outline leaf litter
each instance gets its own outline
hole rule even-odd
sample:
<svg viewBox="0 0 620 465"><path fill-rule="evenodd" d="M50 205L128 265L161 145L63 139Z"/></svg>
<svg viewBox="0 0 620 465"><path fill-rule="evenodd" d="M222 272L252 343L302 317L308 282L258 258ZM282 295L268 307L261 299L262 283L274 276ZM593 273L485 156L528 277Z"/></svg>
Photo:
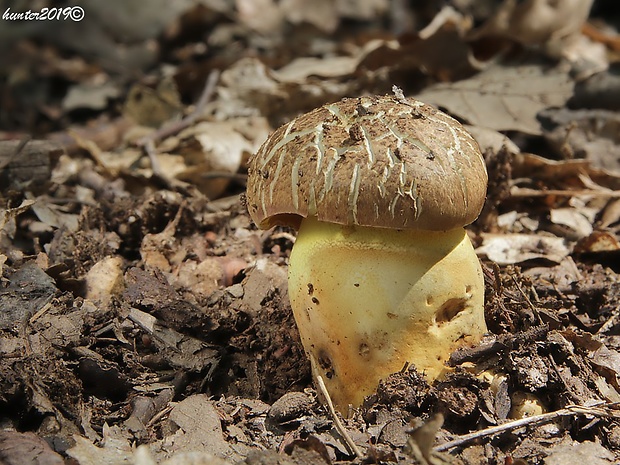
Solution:
<svg viewBox="0 0 620 465"><path fill-rule="evenodd" d="M265 464L342 463L502 464L610 463L620 461L620 338L620 243L620 176L615 89L619 21L610 2L472 2L467 0L415 3L380 0L322 2L208 1L145 6L132 1L114 2L116 11L128 18L133 10L150 13L129 25L87 1L89 23L69 24L60 35L52 22L19 29L11 23L4 34L12 49L5 53L0 112L0 419L0 462L5 463L153 464L228 463ZM318 399L287 298L287 264L295 233L282 228L261 232L251 223L242 200L248 159L274 127L315 106L347 96L389 92L395 86L445 110L468 125L483 149L490 175L488 202L479 220L468 228L485 271L487 336L478 346L461 349L451 356L452 373L431 385L412 367L386 378L360 408L337 421Z"/></svg>

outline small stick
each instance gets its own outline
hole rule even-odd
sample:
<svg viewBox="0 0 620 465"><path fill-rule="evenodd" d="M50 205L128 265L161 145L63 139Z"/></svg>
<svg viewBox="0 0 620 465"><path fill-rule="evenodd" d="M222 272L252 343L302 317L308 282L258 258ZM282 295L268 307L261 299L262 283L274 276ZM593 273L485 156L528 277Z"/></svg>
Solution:
<svg viewBox="0 0 620 465"><path fill-rule="evenodd" d="M343 438L349 447L352 452L359 458L363 458L363 455L357 446L352 439L342 423L338 417L334 407L330 396L324 383L323 379L321 375L316 374L316 378L319 390L325 398L330 413L332 417L337 430Z"/></svg>
<svg viewBox="0 0 620 465"><path fill-rule="evenodd" d="M42 307L42 308L38 310L35 314L31 316L29 320L29 324L32 324L39 318L52 308L51 299L49 299Z"/></svg>
<svg viewBox="0 0 620 465"><path fill-rule="evenodd" d="M460 436L453 440L440 445L434 448L434 451L441 452L455 447L460 446L481 438L512 430L529 425L547 423L563 416L582 415L589 415L603 417L619 417L610 412L608 407L617 405L615 402L603 405L599 404L591 407L587 407L576 405L570 405L563 409L553 412L536 415L516 420L503 424Z"/></svg>
<svg viewBox="0 0 620 465"><path fill-rule="evenodd" d="M143 139L143 143L142 145L143 149L146 153L149 158L151 164L151 168L154 174L159 177L165 179L165 175L164 177L161 170L161 166L158 159L157 160L155 145L153 138Z"/></svg>
<svg viewBox="0 0 620 465"><path fill-rule="evenodd" d="M154 143L177 133L193 124L201 114L206 105L212 97L220 74L219 70L213 69L209 75L202 93L193 111L185 117L178 121L163 126L156 131L143 137L137 141L137 145L145 147L149 142Z"/></svg>

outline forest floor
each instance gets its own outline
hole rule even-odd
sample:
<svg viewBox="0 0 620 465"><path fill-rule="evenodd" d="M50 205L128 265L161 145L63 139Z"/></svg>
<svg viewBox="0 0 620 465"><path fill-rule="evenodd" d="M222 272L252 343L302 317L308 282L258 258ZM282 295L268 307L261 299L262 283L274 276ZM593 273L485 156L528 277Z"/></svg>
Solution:
<svg viewBox="0 0 620 465"><path fill-rule="evenodd" d="M620 102L618 18L613 1L576 1L547 15L531 2L469 2L407 2L372 0L325 2L186 1L182 2L83 2L83 21L3 22L0 142L0 464L152 464L229 463L299 465L312 463L495 464L604 464L620 462ZM479 345L459 350L451 357L452 373L431 384L413 366L382 381L376 393L342 419L344 433L315 390L287 296L287 265L296 232L280 226L263 232L251 222L243 202L248 160L272 130L303 112L343 97L390 93L393 87L440 108L466 124L483 149L489 174L488 200L479 219L467 228L485 272L487 335Z"/></svg>

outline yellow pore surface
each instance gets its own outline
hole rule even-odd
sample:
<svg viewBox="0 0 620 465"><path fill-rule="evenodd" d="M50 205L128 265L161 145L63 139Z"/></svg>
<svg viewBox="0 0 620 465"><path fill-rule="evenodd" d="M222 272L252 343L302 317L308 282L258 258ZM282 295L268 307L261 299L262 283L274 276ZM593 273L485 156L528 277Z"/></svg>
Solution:
<svg viewBox="0 0 620 465"><path fill-rule="evenodd" d="M303 221L290 257L289 274L289 296L304 347L312 362L314 375L321 375L333 401L341 411L346 411L348 405L358 406L376 387L380 379L401 370L407 361L432 380L441 375L446 368L444 362L458 345L478 341L486 331L483 311L484 299L484 284L480 265L466 232L461 228L445 232L385 229L322 223L312 217Z"/></svg>

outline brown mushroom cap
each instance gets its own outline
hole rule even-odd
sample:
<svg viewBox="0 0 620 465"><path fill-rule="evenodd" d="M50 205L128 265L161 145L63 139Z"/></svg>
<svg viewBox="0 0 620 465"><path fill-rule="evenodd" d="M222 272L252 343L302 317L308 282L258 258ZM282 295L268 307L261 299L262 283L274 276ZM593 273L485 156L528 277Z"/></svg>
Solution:
<svg viewBox="0 0 620 465"><path fill-rule="evenodd" d="M347 225L358 225L402 229L447 230L467 225L477 218L485 200L487 179L485 164L477 143L460 123L437 109L413 99L404 99L393 96L346 98L338 102L326 105L302 115L273 132L250 162L247 189L247 202L250 215L258 226L265 229L278 224L298 227L303 217L315 216L321 221Z"/></svg>

